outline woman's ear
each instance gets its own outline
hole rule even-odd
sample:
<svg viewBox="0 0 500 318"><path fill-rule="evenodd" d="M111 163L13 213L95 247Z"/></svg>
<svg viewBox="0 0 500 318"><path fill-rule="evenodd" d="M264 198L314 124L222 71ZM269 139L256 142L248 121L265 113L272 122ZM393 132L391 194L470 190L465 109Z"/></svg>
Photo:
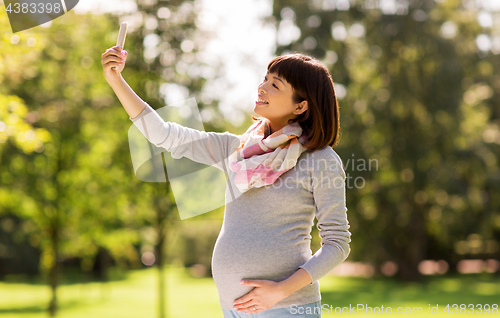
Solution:
<svg viewBox="0 0 500 318"><path fill-rule="evenodd" d="M297 104L296 103L296 107L293 113L297 115L299 115L306 111L308 108L308 104L307 100L305 100L301 102Z"/></svg>

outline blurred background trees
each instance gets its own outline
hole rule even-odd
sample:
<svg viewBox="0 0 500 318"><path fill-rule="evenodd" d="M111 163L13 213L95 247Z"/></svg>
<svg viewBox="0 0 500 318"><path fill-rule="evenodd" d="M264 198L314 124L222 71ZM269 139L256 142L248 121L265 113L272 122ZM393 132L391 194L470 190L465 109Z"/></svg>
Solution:
<svg viewBox="0 0 500 318"><path fill-rule="evenodd" d="M493 22L493 12L473 1L312 1L308 2L275 0L273 13L280 32L292 34L289 38L278 39L277 55L292 51L306 52L324 61L330 68L340 102L342 139L336 149L342 158L352 181L347 193L349 213L353 234L351 259L373 263L378 268L387 261L397 263L399 277L405 280L419 280L418 264L424 259L444 259L455 269L456 262L465 257L499 258L500 202L495 194L500 185L498 158L500 152L499 111L500 78L498 74L500 46L498 25ZM370 166L369 159L376 159Z"/></svg>
<svg viewBox="0 0 500 318"><path fill-rule="evenodd" d="M20 252L15 253L15 245L6 238L2 250L12 271L20 256L34 247L41 250L40 264L52 288L52 298L49 310L55 316L57 305L57 287L60 282L61 264L75 262L84 274L94 269L103 281L107 279L106 268L113 263L126 268L156 264L162 270L168 227L174 220L175 205L167 184L145 184L137 180L132 172L127 135L131 122L102 76L101 54L116 42L118 17L106 15L77 15L70 12L71 17L61 18L48 29L40 28L1 39L7 43L18 44L24 49L2 51L2 81L10 85L2 87L1 122L1 212L4 231L30 243ZM124 76L137 93L155 108L163 106L165 102L159 93L162 76L185 87L191 92L197 92L204 81L172 69L183 59L192 62L195 48L188 48L186 43L194 34L194 20L193 5L189 2L171 2L167 5L140 5L137 12L142 22L130 30L127 40L127 49L130 53ZM157 58L149 50L162 35L165 40L162 52L168 51L170 60ZM36 252L28 259L28 264L37 265ZM160 286L160 306L164 306L164 287ZM177 14L177 22L165 21L172 14ZM7 16L2 16L2 25L8 28ZM157 15L164 20L153 20ZM178 48L183 44L183 51Z"/></svg>
<svg viewBox="0 0 500 318"><path fill-rule="evenodd" d="M210 276L210 257L222 220L222 209L181 222L168 184L140 182L133 174L126 131L132 124L103 77L99 56L115 43L120 20L131 23L126 44L129 56L123 75L133 89L154 108L189 97L196 97L200 111L211 113L213 119L203 122L207 131L245 132L248 122L239 127L221 117L217 98L202 98L202 87L222 76L218 71L223 63L205 57L202 49L215 36L197 27L197 1L139 1L135 12L123 16L67 13L48 28L40 27L12 35L5 12L0 10L0 278L10 274L37 274L39 270L48 278L53 291L50 312L56 313L57 288L64 270L73 270L75 280L108 280L108 269L127 269L155 265L159 267L159 315L164 314L163 264L168 263L192 267L192 276ZM423 1L274 0L272 14L264 20L276 26L276 55L296 51L314 56L330 67L341 109L341 139L337 148L349 177L347 181L347 204L353 239L350 260L372 264L379 274L395 275L402 280L418 280L421 275L419 267L423 260L445 260L453 273L462 259L500 259L500 188L499 156L500 144L499 70L500 32L495 17L500 9L473 0ZM320 246L317 231L313 231L313 251Z"/></svg>

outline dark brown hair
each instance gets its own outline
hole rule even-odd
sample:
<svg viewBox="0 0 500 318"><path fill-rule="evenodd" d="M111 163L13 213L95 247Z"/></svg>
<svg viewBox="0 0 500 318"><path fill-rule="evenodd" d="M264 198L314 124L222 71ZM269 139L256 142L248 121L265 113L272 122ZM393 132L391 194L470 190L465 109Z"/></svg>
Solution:
<svg viewBox="0 0 500 318"><path fill-rule="evenodd" d="M294 103L299 103L305 99L308 103L308 109L294 119L290 119L288 123L298 122L302 128L308 140L304 147L312 151L323 149L328 145L334 147L338 141L340 128L339 119L339 109L337 100L334 89L334 84L329 70L321 62L314 58L300 53L296 53L279 56L273 59L268 65L267 70L271 73L276 73L280 77L284 78L293 88L293 99ZM256 122L262 118L252 115L252 119Z"/></svg>

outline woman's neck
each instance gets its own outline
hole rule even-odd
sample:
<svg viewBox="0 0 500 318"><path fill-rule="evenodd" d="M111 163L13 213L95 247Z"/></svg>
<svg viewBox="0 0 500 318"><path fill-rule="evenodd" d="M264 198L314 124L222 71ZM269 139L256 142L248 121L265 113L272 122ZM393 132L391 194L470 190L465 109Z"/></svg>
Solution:
<svg viewBox="0 0 500 318"><path fill-rule="evenodd" d="M288 124L276 124L269 121L269 129L270 127L269 135L273 134L274 132L278 131L287 125Z"/></svg>
<svg viewBox="0 0 500 318"><path fill-rule="evenodd" d="M264 139L268 137L270 135L271 135L270 123L268 120L268 125L265 125L264 128Z"/></svg>

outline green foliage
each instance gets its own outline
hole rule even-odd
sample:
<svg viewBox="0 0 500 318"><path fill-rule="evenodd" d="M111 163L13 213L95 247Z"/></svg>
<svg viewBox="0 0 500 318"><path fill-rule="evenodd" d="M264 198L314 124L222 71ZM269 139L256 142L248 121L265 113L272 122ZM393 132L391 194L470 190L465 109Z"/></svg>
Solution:
<svg viewBox="0 0 500 318"><path fill-rule="evenodd" d="M120 158L115 149L126 147L126 140L117 136L126 129L127 119L115 120L122 114L117 106L110 108L113 104L112 93L102 78L102 70L99 61L103 48L109 46L104 37L93 29L110 30L114 24L104 16L81 16L70 13L60 24L55 24L48 30L39 29L35 35L42 48L36 61L30 67L34 69L32 78L10 85L11 92L25 100L30 110L30 115L40 130L50 132L52 139L44 145L43 151L34 155L14 155L12 150L5 154L5 162L16 163L22 168L10 171L17 185L23 185L23 194L33 209L23 214L37 223L42 238L43 256L41 265L48 269L54 264L52 242L47 239L56 233L62 240L61 251L65 257L97 253L96 245L100 238L97 232L110 233L108 229L84 221L99 222L91 215L97 211L108 216L121 212L121 205L110 205L110 200L97 195L100 181L108 180L108 187L129 181L132 177L122 174L120 169L109 169L114 155ZM130 165L123 156L114 163L119 167ZM103 125L105 119L112 124ZM123 241L130 245L130 238ZM102 145L107 139L112 142ZM117 194L110 191L108 196ZM11 209L16 214L18 209Z"/></svg>
<svg viewBox="0 0 500 318"><path fill-rule="evenodd" d="M163 265L164 253L174 246L179 233L170 228L177 217L173 196L167 184L150 184L141 182L134 177L126 132L132 123L102 75L101 54L108 48L115 45L119 22L117 17L110 15L77 15L71 12L55 21L48 28L40 27L23 32L19 38L8 31L0 33L0 82L9 83L0 87L0 123L6 122L4 130L0 125L0 213L15 215L23 219L26 241L41 250L41 268L48 276L53 293L50 309L51 314L55 314L58 276L63 260L78 260L82 271L87 272L103 264L94 264L106 250L118 265L125 268L142 266L141 253L154 250L157 264ZM210 67L197 59L202 40L191 49L185 44L195 38L195 20L192 1L174 1L167 4L138 4L141 22L130 27L125 48L129 51L127 66L123 75L136 92L155 108L165 106L164 95L159 88L165 80L186 86L195 97L206 80L200 73L188 76L187 69L175 66L179 64L193 68ZM170 260L182 261L183 254L178 248L168 256ZM156 48L149 45L145 38L156 34L160 41ZM7 16L1 16L1 30L8 29ZM130 22L137 21L137 13L135 18L121 17ZM150 28L154 18L159 28ZM175 19L166 18L167 13L174 15ZM217 101L212 101L211 107L216 106Z"/></svg>
<svg viewBox="0 0 500 318"><path fill-rule="evenodd" d="M31 44L34 39L29 31L20 35L14 35L9 31L4 31L0 33L0 84L5 84L0 86L0 146L8 140L16 145L19 149L25 153L40 152L45 142L49 141L50 135L47 130L40 128L34 128L31 124L35 119L33 115L28 116L28 110L23 100L17 96L8 94L6 83L18 83L33 75L33 69L23 67L26 63L30 63L34 61L39 57L41 48L40 44L36 47L31 47L27 45L29 40ZM0 14L0 30L10 30L9 22L6 12L2 11ZM18 45L13 45L16 41L20 41ZM0 147L0 150L5 147Z"/></svg>
<svg viewBox="0 0 500 318"><path fill-rule="evenodd" d="M140 184L134 177L131 165L126 132L131 123L102 76L101 55L105 49L114 45L106 35L118 24L115 18L108 16L77 15L70 12L47 29L35 28L32 35L36 40L35 51L37 56L26 61L31 63L25 68L18 64L14 71L3 73L10 85L4 88L10 101L7 105L9 111L21 119L25 118L30 121L31 126L21 122L17 130L33 130L36 134L34 152L30 152L30 142L21 145L25 151L18 151L21 134L17 136L16 142L7 142L0 152L2 213L19 215L33 226L27 228L26 238L42 251L40 263L42 270L48 274L54 294L58 283L58 274L61 261L74 257L80 258L82 271L92 270L94 260L101 247L107 248L118 263L127 266L140 264L140 258L135 247L140 241L138 230L143 216L134 209L133 200L148 199L133 188ZM11 45L7 56L16 56L17 48ZM54 295L50 308L51 314L55 313L56 304ZM24 40L18 44L20 54L26 49ZM25 76L24 68L29 70L29 77ZM46 143L40 145L40 138Z"/></svg>
<svg viewBox="0 0 500 318"><path fill-rule="evenodd" d="M5 143L9 137L24 153L31 153L34 151L40 152L44 143L50 141L50 135L47 130L40 128L34 128L26 121L27 109L23 101L16 96L6 96L0 95L0 117L3 121L0 122L0 130L3 130L0 134L0 143Z"/></svg>

